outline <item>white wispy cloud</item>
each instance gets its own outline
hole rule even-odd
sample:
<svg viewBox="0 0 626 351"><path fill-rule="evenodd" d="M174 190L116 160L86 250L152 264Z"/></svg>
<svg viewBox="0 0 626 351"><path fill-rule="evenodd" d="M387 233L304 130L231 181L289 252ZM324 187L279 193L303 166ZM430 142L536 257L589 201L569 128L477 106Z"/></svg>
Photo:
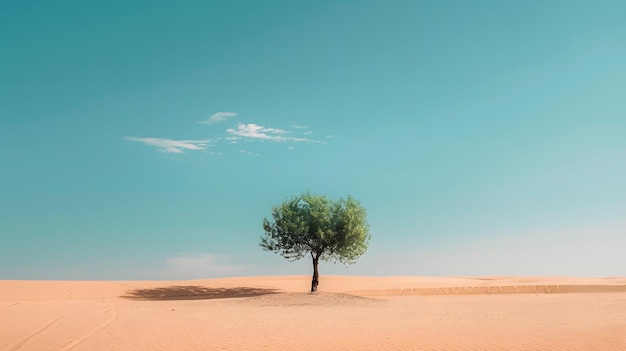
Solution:
<svg viewBox="0 0 626 351"><path fill-rule="evenodd" d="M168 153L181 153L185 150L206 150L209 145L210 140L179 140L159 138L147 138L125 137L126 140L140 142L147 145L157 147L157 151Z"/></svg>
<svg viewBox="0 0 626 351"><path fill-rule="evenodd" d="M235 136L245 138L264 140L275 141L279 142L283 141L300 142L310 142L321 143L318 141L307 138L284 136L290 132L281 129L273 128L269 128L252 123L250 124L239 124L236 129L232 128L227 129L227 131L231 136Z"/></svg>
<svg viewBox="0 0 626 351"><path fill-rule="evenodd" d="M200 124L211 124L226 120L230 118L238 116L237 115L237 113L233 112L217 112L210 116L207 120L197 122Z"/></svg>
<svg viewBox="0 0 626 351"><path fill-rule="evenodd" d="M313 133L309 126L293 123L291 125L291 130L264 126L253 123L238 123L235 127L229 128L221 135L213 135L211 139L204 139L200 140L190 139L177 139L146 137L134 137L130 136L123 138L130 141L140 142L146 145L156 147L158 151L166 153L174 153L179 154L188 150L201 151L207 154L214 155L222 154L214 151L210 152L206 149L210 147L218 147L224 144L234 145L247 141L263 141L292 143L303 142L310 143L327 144L327 140L318 140L307 137ZM197 122L200 124L211 124L227 120L238 115L236 112L217 112L210 116L206 120ZM258 154L252 152L251 154L258 156ZM231 151L237 152L237 148Z"/></svg>
<svg viewBox="0 0 626 351"><path fill-rule="evenodd" d="M261 154L250 152L252 151L243 150L239 150L240 153L246 154L254 156L258 156Z"/></svg>
<svg viewBox="0 0 626 351"><path fill-rule="evenodd" d="M153 272L164 279L195 279L232 276L240 274L246 270L247 266L232 263L232 257L227 255L219 255L208 253L188 253L186 254L181 254L165 259L165 267L156 272Z"/></svg>

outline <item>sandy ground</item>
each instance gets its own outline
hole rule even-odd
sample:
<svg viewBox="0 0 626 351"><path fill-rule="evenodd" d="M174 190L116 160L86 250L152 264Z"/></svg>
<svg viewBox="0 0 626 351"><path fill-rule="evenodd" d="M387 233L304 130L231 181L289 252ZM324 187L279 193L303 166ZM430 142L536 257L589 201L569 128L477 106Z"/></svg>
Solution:
<svg viewBox="0 0 626 351"><path fill-rule="evenodd" d="M304 276L254 277L185 281L70 282L66 281L0 281L0 350L309 350L626 350L626 278L593 278L479 277L474 278L364 277L321 276L319 294L307 294L311 278Z"/></svg>

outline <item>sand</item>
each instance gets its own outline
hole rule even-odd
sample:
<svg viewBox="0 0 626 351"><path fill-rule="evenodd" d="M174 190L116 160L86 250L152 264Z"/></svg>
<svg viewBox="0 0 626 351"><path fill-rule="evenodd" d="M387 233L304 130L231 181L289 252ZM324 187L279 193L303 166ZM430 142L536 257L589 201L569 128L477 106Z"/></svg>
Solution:
<svg viewBox="0 0 626 351"><path fill-rule="evenodd" d="M319 294L307 294L311 279L306 276L252 277L183 281L122 281L118 282L54 281L0 281L0 350L332 350L626 350L626 278L587 278L492 277L452 278L401 277L355 277L321 276Z"/></svg>

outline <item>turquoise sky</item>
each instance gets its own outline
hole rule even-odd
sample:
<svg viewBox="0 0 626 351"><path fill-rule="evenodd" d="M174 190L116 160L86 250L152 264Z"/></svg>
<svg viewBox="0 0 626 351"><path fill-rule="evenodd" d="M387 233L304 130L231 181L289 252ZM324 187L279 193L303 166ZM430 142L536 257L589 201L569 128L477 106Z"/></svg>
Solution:
<svg viewBox="0 0 626 351"><path fill-rule="evenodd" d="M367 208L372 237L369 251L355 266L321 264L321 274L397 275L626 275L626 1L611 1L189 1L150 1L2 1L0 10L0 279L155 279L202 278L237 275L310 274L310 261L291 263L258 247L262 221L273 205L306 190L336 198L351 194Z"/></svg>

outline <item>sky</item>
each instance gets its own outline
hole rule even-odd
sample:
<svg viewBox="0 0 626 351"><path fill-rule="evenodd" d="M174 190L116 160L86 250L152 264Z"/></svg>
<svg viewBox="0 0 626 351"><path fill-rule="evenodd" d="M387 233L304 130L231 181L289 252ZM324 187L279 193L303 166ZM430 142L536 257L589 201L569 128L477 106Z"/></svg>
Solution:
<svg viewBox="0 0 626 351"><path fill-rule="evenodd" d="M541 275L548 276L626 276L626 2L620 0L476 1L324 1L32 1L0 1L0 279L194 279L230 276L308 274L313 270L308 259L292 263L259 247L263 218L271 216L271 208L292 196L308 191L337 199L351 194L367 209L371 238L368 251L354 266L320 263L320 274L393 276Z"/></svg>

